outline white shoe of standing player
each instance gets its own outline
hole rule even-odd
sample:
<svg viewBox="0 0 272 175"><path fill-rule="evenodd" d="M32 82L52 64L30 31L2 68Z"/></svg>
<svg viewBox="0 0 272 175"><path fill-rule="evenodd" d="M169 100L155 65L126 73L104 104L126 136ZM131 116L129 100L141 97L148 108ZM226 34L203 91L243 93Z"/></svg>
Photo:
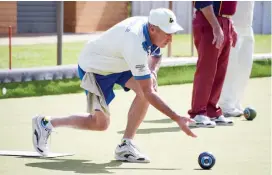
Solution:
<svg viewBox="0 0 272 175"><path fill-rule="evenodd" d="M212 122L213 120L216 124L217 125L226 126L230 126L234 125L234 124L233 120L227 119L229 118L224 117L224 115L221 115L221 116L214 118L212 118Z"/></svg>
<svg viewBox="0 0 272 175"><path fill-rule="evenodd" d="M189 123L189 127L200 127L209 128L213 128L217 125L216 124L213 120L212 122L209 117L202 115L196 115L193 119L196 121L192 123Z"/></svg>
<svg viewBox="0 0 272 175"><path fill-rule="evenodd" d="M235 109L231 111L230 110L226 112L223 111L223 115L226 117L239 117L243 115L243 111L242 111L238 109Z"/></svg>

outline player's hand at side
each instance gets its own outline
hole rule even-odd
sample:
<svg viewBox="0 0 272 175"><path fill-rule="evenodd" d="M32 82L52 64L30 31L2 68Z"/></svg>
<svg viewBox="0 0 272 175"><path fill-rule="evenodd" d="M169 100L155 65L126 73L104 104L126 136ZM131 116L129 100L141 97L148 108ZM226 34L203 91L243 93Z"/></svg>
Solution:
<svg viewBox="0 0 272 175"><path fill-rule="evenodd" d="M219 25L218 27L214 27L213 30L213 34L214 38L212 42L212 44L215 44L216 48L219 49L220 49L224 41L224 35L223 31Z"/></svg>
<svg viewBox="0 0 272 175"><path fill-rule="evenodd" d="M235 47L237 42L237 37L238 39L237 34L237 33L235 29L233 27L232 34L232 47Z"/></svg>
<svg viewBox="0 0 272 175"><path fill-rule="evenodd" d="M179 126L183 132L184 132L189 136L193 137L197 137L191 130L188 125L188 123L192 122L196 122L194 120L186 117L181 117L176 121Z"/></svg>

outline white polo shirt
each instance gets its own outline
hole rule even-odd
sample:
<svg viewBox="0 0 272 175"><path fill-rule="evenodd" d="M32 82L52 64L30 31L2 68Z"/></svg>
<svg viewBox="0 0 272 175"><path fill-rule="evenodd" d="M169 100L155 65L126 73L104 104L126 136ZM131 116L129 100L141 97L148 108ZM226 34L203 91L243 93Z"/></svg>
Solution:
<svg viewBox="0 0 272 175"><path fill-rule="evenodd" d="M93 72L99 74L105 75L113 73L118 73L130 70L135 78L136 79L145 79L150 78L150 72L148 64L148 55L161 56L160 50L161 49L151 43L147 27L148 17L131 17L117 24L105 32L100 36L97 39L91 40L86 44L79 57L78 63L81 68L86 72Z"/></svg>

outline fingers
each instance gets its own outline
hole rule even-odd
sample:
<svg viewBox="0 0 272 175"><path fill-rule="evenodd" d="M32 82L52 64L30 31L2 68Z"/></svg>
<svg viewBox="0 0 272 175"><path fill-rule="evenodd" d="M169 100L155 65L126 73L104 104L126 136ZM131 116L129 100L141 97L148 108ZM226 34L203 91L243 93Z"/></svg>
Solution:
<svg viewBox="0 0 272 175"><path fill-rule="evenodd" d="M216 44L216 48L218 49L221 48L222 45L224 41L224 37L214 37L213 42L212 40L212 44Z"/></svg>
<svg viewBox="0 0 272 175"><path fill-rule="evenodd" d="M189 136L196 138L197 137L190 129L187 125L183 125L182 128L183 131Z"/></svg>
<svg viewBox="0 0 272 175"><path fill-rule="evenodd" d="M196 136L193 132L188 133L190 134L186 134L194 138L197 138L197 134Z"/></svg>
<svg viewBox="0 0 272 175"><path fill-rule="evenodd" d="M215 43L217 39L217 37L215 35L212 42L212 44L216 44Z"/></svg>
<svg viewBox="0 0 272 175"><path fill-rule="evenodd" d="M213 34L214 38L213 39L212 44L215 44L215 47L218 49L220 49L224 41L224 34L221 28L217 29L219 28L215 28L214 30L213 28Z"/></svg>
<svg viewBox="0 0 272 175"><path fill-rule="evenodd" d="M236 42L238 41L234 40L232 44L232 47L235 47L236 46Z"/></svg>
<svg viewBox="0 0 272 175"><path fill-rule="evenodd" d="M192 130L188 127L187 122L195 122L195 120L185 117L183 117L182 120L183 120L180 124L180 126L182 130L183 131L189 136L194 137L198 137L191 131Z"/></svg>
<svg viewBox="0 0 272 175"><path fill-rule="evenodd" d="M190 118L186 118L186 122L195 123L195 120L194 120Z"/></svg>
<svg viewBox="0 0 272 175"><path fill-rule="evenodd" d="M233 40L232 47L235 47L236 46L236 42L234 41Z"/></svg>
<svg viewBox="0 0 272 175"><path fill-rule="evenodd" d="M237 42L237 35L234 34L233 37L232 47L235 47Z"/></svg>
<svg viewBox="0 0 272 175"><path fill-rule="evenodd" d="M216 47L217 49L221 48L222 45L224 40L224 37L218 37L218 39L216 43Z"/></svg>

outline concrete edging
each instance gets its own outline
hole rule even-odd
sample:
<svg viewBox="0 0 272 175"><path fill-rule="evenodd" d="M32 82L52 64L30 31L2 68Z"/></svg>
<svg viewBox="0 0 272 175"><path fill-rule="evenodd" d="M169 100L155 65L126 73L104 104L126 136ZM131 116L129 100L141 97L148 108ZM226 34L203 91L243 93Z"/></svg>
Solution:
<svg viewBox="0 0 272 175"><path fill-rule="evenodd" d="M51 80L70 79L78 77L77 69L77 65L63 65L61 66L42 67L28 68L16 68L11 70L7 69L0 70L0 83L22 82L32 81ZM181 66L186 65L195 65L197 61L197 57L181 57L179 58L163 58L161 65L161 67ZM262 60L271 59L272 55L272 54L257 54L255 55L254 56L254 60Z"/></svg>

